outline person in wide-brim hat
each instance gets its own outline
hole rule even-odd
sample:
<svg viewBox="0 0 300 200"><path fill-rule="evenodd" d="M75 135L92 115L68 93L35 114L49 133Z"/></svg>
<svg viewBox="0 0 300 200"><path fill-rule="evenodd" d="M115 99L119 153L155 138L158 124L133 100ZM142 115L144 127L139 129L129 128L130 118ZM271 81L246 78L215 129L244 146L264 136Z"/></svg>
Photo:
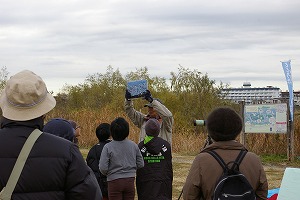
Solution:
<svg viewBox="0 0 300 200"><path fill-rule="evenodd" d="M46 85L42 79L34 73L28 70L24 70L12 76L7 82L0 98L0 105L3 115L0 119L0 161L1 165L0 176L0 191L9 199L38 199L49 200L53 199L60 200L73 199L71 200L82 199L89 200L102 199L101 191L94 175L90 168L87 166L77 145L65 139L55 136L65 130L61 125L55 124L53 125L55 132L49 133L43 131L45 115L55 107L56 103L55 99L47 90ZM16 167L20 167L20 165L15 165L19 159L23 160L22 172L20 177L14 173ZM12 179L12 178L17 178L17 184L7 191L7 187ZM31 152L26 157L24 161L23 147ZM73 134L73 130L71 124L69 124L69 133ZM34 143L32 147L26 145L29 140ZM37 136L36 141L32 141L32 136ZM70 122L65 120L66 124Z"/></svg>
<svg viewBox="0 0 300 200"><path fill-rule="evenodd" d="M55 107L56 101L52 95L48 92L45 84L43 80L38 76L34 73L28 70L23 70L13 76L7 81L6 86L2 92L0 99L0 106L2 110L3 117L12 120L21 121L25 121L37 118L47 113Z"/></svg>

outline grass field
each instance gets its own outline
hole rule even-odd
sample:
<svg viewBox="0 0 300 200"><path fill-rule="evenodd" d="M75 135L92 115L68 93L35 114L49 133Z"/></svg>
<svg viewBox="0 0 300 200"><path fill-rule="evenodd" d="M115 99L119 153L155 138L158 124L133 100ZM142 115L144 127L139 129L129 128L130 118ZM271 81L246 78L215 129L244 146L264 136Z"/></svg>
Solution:
<svg viewBox="0 0 300 200"><path fill-rule="evenodd" d="M196 156L181 155L173 152L173 200L178 199L178 198L180 194L186 178L191 165L195 157ZM299 163L296 163L292 164L287 162L281 161L283 162L269 163L265 163L264 161L264 166L266 173L269 185L269 189L279 188L280 186L284 171L286 167L299 167ZM88 152L88 149L81 149L81 152L85 158Z"/></svg>

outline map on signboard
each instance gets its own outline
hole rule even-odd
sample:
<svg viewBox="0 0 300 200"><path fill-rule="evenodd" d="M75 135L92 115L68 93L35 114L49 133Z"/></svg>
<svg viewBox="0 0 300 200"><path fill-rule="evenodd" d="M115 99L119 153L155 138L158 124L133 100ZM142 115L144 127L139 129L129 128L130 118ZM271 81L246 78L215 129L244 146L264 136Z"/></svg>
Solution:
<svg viewBox="0 0 300 200"><path fill-rule="evenodd" d="M136 98L140 97L145 93L148 88L147 80L138 80L136 81L131 81L127 82L127 89L131 94L132 98Z"/></svg>
<svg viewBox="0 0 300 200"><path fill-rule="evenodd" d="M245 133L287 133L287 104L259 104L255 105L245 105L244 113Z"/></svg>

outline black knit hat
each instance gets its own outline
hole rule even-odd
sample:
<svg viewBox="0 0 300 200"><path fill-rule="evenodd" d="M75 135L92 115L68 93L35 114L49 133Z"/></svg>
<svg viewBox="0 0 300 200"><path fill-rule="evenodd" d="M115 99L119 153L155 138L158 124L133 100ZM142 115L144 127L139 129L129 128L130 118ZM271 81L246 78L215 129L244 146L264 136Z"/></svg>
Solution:
<svg viewBox="0 0 300 200"><path fill-rule="evenodd" d="M52 119L46 123L43 129L43 131L49 133L66 139L70 141L73 141L75 135L74 134L74 130L70 122L69 121L62 118L54 118Z"/></svg>
<svg viewBox="0 0 300 200"><path fill-rule="evenodd" d="M145 127L145 131L148 136L158 137L157 136L159 135L160 129L160 124L158 120L154 118L150 118L146 123Z"/></svg>
<svg viewBox="0 0 300 200"><path fill-rule="evenodd" d="M234 140L240 133L242 129L242 119L237 112L232 109L228 107L221 107L212 111L209 115L206 121L207 128L209 136L215 141L225 141Z"/></svg>

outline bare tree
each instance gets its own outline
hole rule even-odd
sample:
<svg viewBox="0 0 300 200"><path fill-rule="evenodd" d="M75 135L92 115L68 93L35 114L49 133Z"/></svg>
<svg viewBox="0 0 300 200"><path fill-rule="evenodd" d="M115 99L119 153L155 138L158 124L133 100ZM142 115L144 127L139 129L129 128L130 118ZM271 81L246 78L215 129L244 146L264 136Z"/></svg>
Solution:
<svg viewBox="0 0 300 200"><path fill-rule="evenodd" d="M6 80L7 82L9 72L7 71L7 67L5 66L3 66L0 71L0 92L3 90L6 84Z"/></svg>

